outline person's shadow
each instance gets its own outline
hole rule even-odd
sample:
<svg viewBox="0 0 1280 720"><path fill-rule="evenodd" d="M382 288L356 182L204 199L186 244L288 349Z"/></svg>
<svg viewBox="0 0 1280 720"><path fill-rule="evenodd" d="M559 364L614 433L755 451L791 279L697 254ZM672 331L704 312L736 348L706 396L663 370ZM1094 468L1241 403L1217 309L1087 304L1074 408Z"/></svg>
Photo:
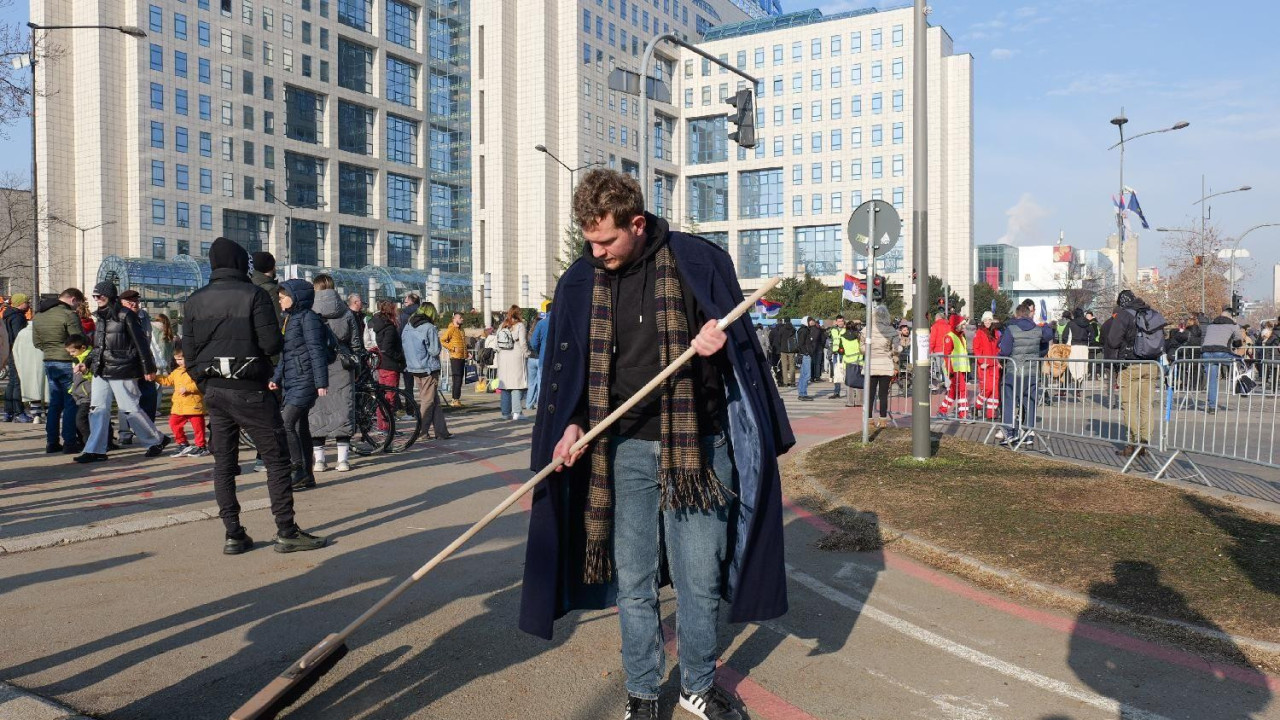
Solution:
<svg viewBox="0 0 1280 720"><path fill-rule="evenodd" d="M1167 614L1211 630L1221 631L1212 621L1187 605L1185 597L1160 581L1160 570L1147 561L1117 561L1113 567L1114 581L1094 583L1089 590L1090 605L1078 616L1069 641L1068 664L1081 681L1098 693L1118 701L1121 720L1151 717L1151 713L1176 717L1203 717L1244 718L1268 705L1271 697L1266 676L1252 665L1239 648L1225 639L1217 646L1218 666L1207 673L1204 668L1183 666L1155 656L1144 650L1146 643L1128 638L1097 624L1107 616L1102 604L1164 607Z"/></svg>
<svg viewBox="0 0 1280 720"><path fill-rule="evenodd" d="M1280 596L1280 550L1275 546L1280 539L1280 524L1261 522L1244 517L1230 507L1215 503L1211 503L1187 494L1183 499L1194 509L1231 537L1232 543L1226 552L1237 566L1259 590Z"/></svg>

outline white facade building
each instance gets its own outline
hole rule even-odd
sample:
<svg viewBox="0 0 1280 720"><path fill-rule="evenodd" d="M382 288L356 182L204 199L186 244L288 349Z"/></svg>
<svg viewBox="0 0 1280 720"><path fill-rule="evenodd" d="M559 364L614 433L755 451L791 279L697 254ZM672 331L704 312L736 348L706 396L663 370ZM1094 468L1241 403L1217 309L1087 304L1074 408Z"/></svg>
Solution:
<svg viewBox="0 0 1280 720"><path fill-rule="evenodd" d="M1073 304L1082 303L1085 298L1093 297L1093 309L1100 312L1109 309L1115 297L1107 295L1114 282L1115 270L1107 250L1081 250L1068 245L1015 246L1003 243L978 245L975 249L974 276L977 282L985 282L1008 295L1016 304L1029 299L1035 304L1037 319L1042 315L1042 304L1051 319L1056 319L1064 311L1074 311ZM1147 268L1144 277L1151 278L1157 275L1154 268ZM975 314L988 308L972 308Z"/></svg>

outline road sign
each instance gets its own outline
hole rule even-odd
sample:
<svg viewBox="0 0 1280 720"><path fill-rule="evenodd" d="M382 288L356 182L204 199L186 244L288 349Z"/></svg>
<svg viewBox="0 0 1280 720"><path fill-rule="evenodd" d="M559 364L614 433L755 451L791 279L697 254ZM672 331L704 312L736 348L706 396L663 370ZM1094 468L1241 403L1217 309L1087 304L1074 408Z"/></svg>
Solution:
<svg viewBox="0 0 1280 720"><path fill-rule="evenodd" d="M876 255L882 255L892 249L897 244L903 224L895 208L889 203L882 200L870 200L859 205L852 213L847 224L847 236L855 253L864 256L869 254L868 241L873 225L871 215L875 213L874 225L876 237L874 250Z"/></svg>
<svg viewBox="0 0 1280 720"><path fill-rule="evenodd" d="M1239 268L1232 268L1223 272L1223 275L1231 282L1238 282L1244 279L1245 274L1243 270Z"/></svg>
<svg viewBox="0 0 1280 720"><path fill-rule="evenodd" d="M609 74L608 85L611 90L634 96L640 96L641 78L640 74L621 68L616 68ZM653 100L660 102L671 103L670 87L654 78L650 77L645 84L648 97Z"/></svg>

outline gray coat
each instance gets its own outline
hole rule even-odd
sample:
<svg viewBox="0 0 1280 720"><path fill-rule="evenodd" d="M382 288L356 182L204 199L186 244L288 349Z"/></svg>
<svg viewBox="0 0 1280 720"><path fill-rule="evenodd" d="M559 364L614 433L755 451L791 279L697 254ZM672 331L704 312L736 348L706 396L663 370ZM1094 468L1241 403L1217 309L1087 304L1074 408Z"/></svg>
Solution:
<svg viewBox="0 0 1280 720"><path fill-rule="evenodd" d="M352 435L354 430L353 418L354 398L354 372L343 368L341 353L328 367L329 383L326 396L319 397L309 414L311 435L316 438ZM332 331L342 346L348 347L354 352L363 351L363 341L354 316L335 289L318 290L312 308Z"/></svg>

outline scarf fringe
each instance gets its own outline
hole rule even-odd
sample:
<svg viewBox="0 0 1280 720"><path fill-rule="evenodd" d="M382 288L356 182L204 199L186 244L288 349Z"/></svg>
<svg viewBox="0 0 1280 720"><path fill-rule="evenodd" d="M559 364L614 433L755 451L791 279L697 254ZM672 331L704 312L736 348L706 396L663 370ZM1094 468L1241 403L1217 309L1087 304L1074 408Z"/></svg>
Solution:
<svg viewBox="0 0 1280 720"><path fill-rule="evenodd" d="M707 468L698 471L678 470L661 470L659 476L664 510L676 510L692 508L705 511L728 506L734 496L719 480L713 469Z"/></svg>
<svg viewBox="0 0 1280 720"><path fill-rule="evenodd" d="M584 584L591 585L603 584L612 580L613 570L610 554L609 539L600 540L587 540L583 580Z"/></svg>

